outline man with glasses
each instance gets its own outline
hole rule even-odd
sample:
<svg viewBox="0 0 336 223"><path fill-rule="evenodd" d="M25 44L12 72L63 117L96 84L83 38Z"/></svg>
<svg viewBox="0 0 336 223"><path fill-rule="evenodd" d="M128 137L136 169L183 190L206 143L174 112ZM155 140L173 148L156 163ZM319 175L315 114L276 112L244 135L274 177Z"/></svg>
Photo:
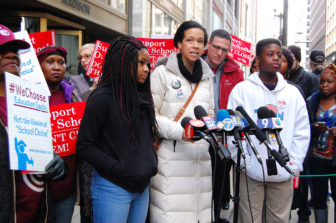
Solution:
<svg viewBox="0 0 336 223"><path fill-rule="evenodd" d="M230 92L236 84L244 80L243 72L233 60L232 58L228 57L228 52L230 51L232 39L230 33L222 29L219 29L212 32L207 44L207 49L202 58L205 60L216 75L213 80L214 85L215 113L220 109L226 109ZM228 222L227 220L218 218L221 207L226 210L229 209L230 193L230 177L229 173L232 164L232 160L221 160L215 157L215 154L211 154L213 162L214 164L214 159L216 158L216 170L212 172L216 172L215 183L213 190L214 204L214 211L217 223L220 222ZM224 178L224 186L222 184Z"/></svg>

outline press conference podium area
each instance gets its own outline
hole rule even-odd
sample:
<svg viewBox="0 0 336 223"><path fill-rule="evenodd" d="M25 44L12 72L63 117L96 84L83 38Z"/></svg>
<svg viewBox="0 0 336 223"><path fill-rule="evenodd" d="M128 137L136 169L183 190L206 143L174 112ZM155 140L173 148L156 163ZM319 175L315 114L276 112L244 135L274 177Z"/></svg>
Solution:
<svg viewBox="0 0 336 223"><path fill-rule="evenodd" d="M328 205L328 222L330 222L330 223L334 221L334 203L331 197L327 203ZM233 222L233 204L234 203L230 202L230 209L226 211L222 210L221 215L221 217L223 217L227 219L230 219L230 222ZM80 217L79 206L76 205L75 207L74 214L72 219L72 223L80 223ZM297 223L298 221L297 209L291 211L291 218L289 222L290 223ZM310 223L315 223L314 215L313 208L310 217Z"/></svg>

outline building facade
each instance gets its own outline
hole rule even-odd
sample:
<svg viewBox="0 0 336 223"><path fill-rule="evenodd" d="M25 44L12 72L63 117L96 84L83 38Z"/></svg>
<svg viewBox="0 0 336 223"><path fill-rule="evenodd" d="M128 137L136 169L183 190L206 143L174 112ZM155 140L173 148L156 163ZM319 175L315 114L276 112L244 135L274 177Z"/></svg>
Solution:
<svg viewBox="0 0 336 223"><path fill-rule="evenodd" d="M309 55L313 50L317 49L325 51L325 47L326 27L326 0L310 0L310 15L309 19L310 29L309 38L310 42L309 47Z"/></svg>
<svg viewBox="0 0 336 223"><path fill-rule="evenodd" d="M327 65L336 59L336 0L326 0L326 32L325 47L325 51Z"/></svg>
<svg viewBox="0 0 336 223"><path fill-rule="evenodd" d="M215 29L223 28L240 38L255 43L255 34L256 20L251 18L256 18L256 4L257 0L13 0L9 1L3 1L0 11L1 24L4 24L14 31L26 29L30 33L54 30L56 35L56 45L65 47L68 51L68 61L67 72L70 74L76 74L78 65L77 56L78 49L82 44L99 40L109 42L114 37L118 35L132 35L138 37L154 37L171 38L180 24L184 21L189 20L193 20L198 22L204 26L209 34Z"/></svg>

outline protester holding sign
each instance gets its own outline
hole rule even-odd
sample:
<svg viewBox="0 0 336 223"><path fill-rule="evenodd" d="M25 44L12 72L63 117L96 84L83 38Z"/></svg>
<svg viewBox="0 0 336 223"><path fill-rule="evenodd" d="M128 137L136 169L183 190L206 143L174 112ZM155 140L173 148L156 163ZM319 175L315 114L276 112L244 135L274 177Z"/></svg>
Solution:
<svg viewBox="0 0 336 223"><path fill-rule="evenodd" d="M67 51L62 47L47 47L38 52L38 59L41 65L42 70L50 91L51 95L49 99L49 104L54 105L63 104L78 101L76 97L72 94L74 88L69 81L64 80L66 68L66 59ZM74 155L63 157L69 168L69 175L65 180L57 182L52 182L51 185L52 197L54 201L54 208L56 215L56 222L61 223L71 223L76 198L75 194L76 190L76 156Z"/></svg>
<svg viewBox="0 0 336 223"><path fill-rule="evenodd" d="M138 223L145 222L148 208L149 195L148 186L151 177L157 173L157 160L153 142L158 139L158 134L155 119L154 107L150 90L149 59L148 51L141 41L129 36L115 38L108 49L102 71L102 76L97 89L89 97L77 138L77 154L80 159L86 161L94 167L92 175L91 187L93 211L93 223L108 223L112 222L125 223Z"/></svg>
<svg viewBox="0 0 336 223"><path fill-rule="evenodd" d="M97 88L98 80L100 78L95 78L87 76L86 73L88 69L90 61L95 44L89 43L80 47L78 51L79 68L78 71L79 74L71 77L70 79L70 83L74 86L74 93L76 97L82 100L86 101L91 92L92 91Z"/></svg>
<svg viewBox="0 0 336 223"><path fill-rule="evenodd" d="M208 151L209 147L208 143L204 140L196 141L192 141L186 137L180 122L185 117L194 117L194 107L198 105L202 105L209 115L214 115L214 106L212 77L214 76L211 70L204 60L200 58L207 42L207 34L205 28L196 22L192 21L186 21L179 26L174 37L174 45L179 48L180 53L171 53L165 65L161 65L155 69L151 77L151 81L152 93L155 105L156 118L158 123L159 132L163 140L158 149L159 169L158 175L154 177L151 182L151 193L150 216L151 222L158 222L163 223L172 222L211 222L211 196L212 192L211 159ZM184 113L174 122L175 118L180 111L185 109ZM190 104L186 103L190 97Z"/></svg>
<svg viewBox="0 0 336 223"><path fill-rule="evenodd" d="M52 210L52 203L50 199L48 185L46 179L56 180L62 178L66 173L66 166L63 160L57 154L51 162L46 166L47 175L35 174L22 174L21 171L15 171L9 170L8 148L7 121L7 112L4 83L4 72L9 72L19 76L20 70L19 71L20 61L17 50L30 48L29 44L21 40L15 40L14 34L6 27L0 24L0 202L0 222L12 223L17 222L24 223L47 222L54 222L55 215Z"/></svg>

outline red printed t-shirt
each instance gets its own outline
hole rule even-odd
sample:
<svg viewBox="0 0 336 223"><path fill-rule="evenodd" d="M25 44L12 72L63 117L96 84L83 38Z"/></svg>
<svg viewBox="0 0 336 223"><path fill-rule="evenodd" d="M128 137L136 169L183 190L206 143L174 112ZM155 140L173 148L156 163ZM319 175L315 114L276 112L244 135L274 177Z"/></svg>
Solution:
<svg viewBox="0 0 336 223"><path fill-rule="evenodd" d="M7 125L7 114L6 99L4 96L0 96L0 116L5 125L6 127Z"/></svg>
<svg viewBox="0 0 336 223"><path fill-rule="evenodd" d="M38 222L39 217L42 194L44 190L44 181L42 175L26 174L22 174L21 171L15 171L16 199L16 212L17 222L24 223ZM0 95L0 116L6 127L7 125L7 115L6 98Z"/></svg>

